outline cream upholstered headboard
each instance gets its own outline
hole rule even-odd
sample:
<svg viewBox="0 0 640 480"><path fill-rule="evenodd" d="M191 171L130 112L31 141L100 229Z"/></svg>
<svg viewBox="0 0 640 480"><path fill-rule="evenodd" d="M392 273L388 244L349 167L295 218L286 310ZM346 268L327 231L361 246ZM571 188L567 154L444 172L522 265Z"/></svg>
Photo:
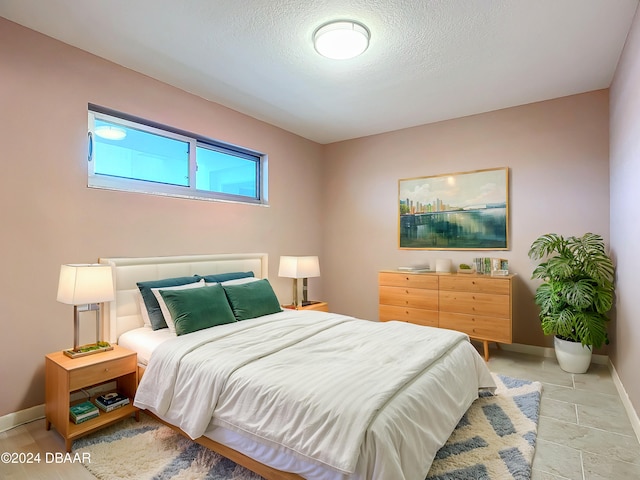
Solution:
<svg viewBox="0 0 640 480"><path fill-rule="evenodd" d="M140 311L138 288L135 282L157 280L174 277L215 274L220 273L252 271L257 278L268 278L268 255L264 253L222 254L154 257L130 258L100 258L98 263L111 265L113 273L115 296L113 301L105 303L102 312L104 338L111 343L116 343L120 335L129 330L143 326L143 320Z"/></svg>

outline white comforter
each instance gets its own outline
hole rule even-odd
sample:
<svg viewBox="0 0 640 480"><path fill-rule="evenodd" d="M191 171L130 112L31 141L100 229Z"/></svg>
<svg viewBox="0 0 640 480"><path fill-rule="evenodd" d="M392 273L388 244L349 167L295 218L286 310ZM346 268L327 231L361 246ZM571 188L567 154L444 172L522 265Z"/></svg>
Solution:
<svg viewBox="0 0 640 480"><path fill-rule="evenodd" d="M363 450L372 451L378 458L367 463L384 463L386 456L402 456L401 449L412 441L421 446L420 436L425 434L423 414L415 412L416 405L422 405L436 424L442 415L452 420L443 442L477 394L477 388L494 386L483 361L462 367L474 371L474 381L460 403L453 406L432 404L427 396L418 399L402 394L423 375L441 368L442 360L451 352L465 347L467 336L461 333L395 322L369 322L339 315L316 312L285 311L281 313L200 331L165 342L154 351L136 394L134 405L151 411L180 428L193 438L201 436L211 424L242 433L309 463L326 467L347 477L355 473ZM386 405L395 401L407 403L405 411L394 405L395 418L389 418L389 432L380 435L368 429ZM406 465L400 465L392 478L424 478L428 464L414 468L418 473L406 473ZM431 461L435 451L424 453L426 463ZM441 376L439 383L446 383L447 379ZM433 443L430 437L421 443ZM457 376L463 372L446 372Z"/></svg>

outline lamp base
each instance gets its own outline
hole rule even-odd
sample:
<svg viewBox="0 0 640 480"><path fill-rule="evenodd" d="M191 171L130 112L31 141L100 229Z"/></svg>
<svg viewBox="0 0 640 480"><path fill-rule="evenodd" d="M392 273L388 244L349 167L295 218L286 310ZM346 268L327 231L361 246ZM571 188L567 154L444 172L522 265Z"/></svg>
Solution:
<svg viewBox="0 0 640 480"><path fill-rule="evenodd" d="M68 349L63 351L64 354L69 357L74 358L80 357L97 353L113 350L113 346L106 342L98 342L96 343L83 345L76 348Z"/></svg>

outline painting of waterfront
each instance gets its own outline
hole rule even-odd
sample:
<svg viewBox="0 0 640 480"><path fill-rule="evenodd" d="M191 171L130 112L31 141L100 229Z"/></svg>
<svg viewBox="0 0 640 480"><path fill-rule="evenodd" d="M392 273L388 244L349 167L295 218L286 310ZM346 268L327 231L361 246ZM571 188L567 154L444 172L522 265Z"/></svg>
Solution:
<svg viewBox="0 0 640 480"><path fill-rule="evenodd" d="M501 168L434 176L405 179L399 180L399 248L404 249L468 250L508 250L508 168Z"/></svg>

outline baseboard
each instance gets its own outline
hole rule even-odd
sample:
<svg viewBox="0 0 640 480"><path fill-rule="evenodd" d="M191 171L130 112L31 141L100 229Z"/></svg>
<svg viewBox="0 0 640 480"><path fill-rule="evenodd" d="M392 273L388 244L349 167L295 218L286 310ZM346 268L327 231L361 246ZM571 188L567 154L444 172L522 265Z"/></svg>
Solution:
<svg viewBox="0 0 640 480"><path fill-rule="evenodd" d="M23 424L39 419L44 418L45 414L44 404L42 404L23 410L5 415L0 418L0 433Z"/></svg>
<svg viewBox="0 0 640 480"><path fill-rule="evenodd" d="M638 440L640 443L640 419L631 402L622 382L618 375L613 363L608 363L612 378L631 424Z"/></svg>
<svg viewBox="0 0 640 480"><path fill-rule="evenodd" d="M539 356L549 358L555 357L555 353L553 348L519 344L500 344L500 348L509 351L526 354ZM592 354L592 363L602 365L608 365L610 364L608 356L604 355L600 355Z"/></svg>
<svg viewBox="0 0 640 480"><path fill-rule="evenodd" d="M0 433L23 424L45 417L44 403L21 411L8 414L0 418ZM71 394L70 398L71 402L86 399L90 396L95 396L116 389L116 382L109 382L95 387L78 391Z"/></svg>

